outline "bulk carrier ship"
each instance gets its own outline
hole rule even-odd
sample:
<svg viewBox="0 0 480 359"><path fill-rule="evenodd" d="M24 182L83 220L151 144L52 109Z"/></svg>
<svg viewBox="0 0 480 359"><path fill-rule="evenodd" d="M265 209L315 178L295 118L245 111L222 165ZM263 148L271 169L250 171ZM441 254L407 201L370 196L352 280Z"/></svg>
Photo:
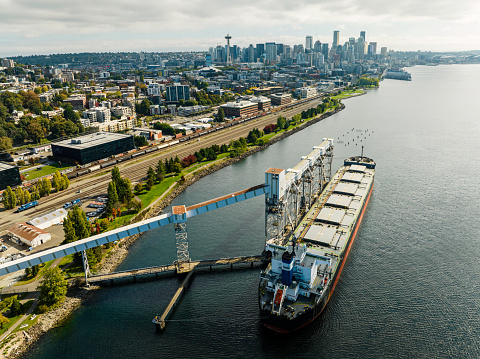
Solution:
<svg viewBox="0 0 480 359"><path fill-rule="evenodd" d="M374 185L375 163L372 159L363 156L363 150L361 156L348 158L313 202L297 226L290 231L283 244L276 241L267 241L265 251L271 257L270 262L265 270L261 272L259 286L259 304L262 321L266 327L280 333L290 333L308 324L318 317L325 307L336 286L361 222Z"/></svg>

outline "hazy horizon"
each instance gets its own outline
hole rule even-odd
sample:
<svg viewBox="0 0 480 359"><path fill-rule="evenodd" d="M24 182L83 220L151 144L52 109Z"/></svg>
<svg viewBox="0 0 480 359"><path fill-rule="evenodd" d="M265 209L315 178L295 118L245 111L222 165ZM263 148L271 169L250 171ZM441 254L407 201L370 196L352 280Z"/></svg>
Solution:
<svg viewBox="0 0 480 359"><path fill-rule="evenodd" d="M294 5L284 0L245 0L240 3L229 3L219 0L178 0L173 3L159 2L132 3L124 0L95 2L89 0L73 3L52 0L47 3L24 0L20 2L11 0L0 0L0 57L39 55L88 52L156 52L207 51L209 47L226 44L224 37L228 32L232 37L231 44L243 47L272 41L292 45L305 43L305 36L310 35L316 40L332 44L334 30L340 31L340 44L346 42L349 37L359 38L360 31L366 31L366 42L377 42L377 52L383 46L396 51L421 51L444 52L475 51L480 43L480 28L476 22L480 11L480 4L472 0L452 0L415 2L411 0L400 0L394 6L379 0L365 0L359 5L347 0L324 0L320 3L312 0L299 0Z"/></svg>

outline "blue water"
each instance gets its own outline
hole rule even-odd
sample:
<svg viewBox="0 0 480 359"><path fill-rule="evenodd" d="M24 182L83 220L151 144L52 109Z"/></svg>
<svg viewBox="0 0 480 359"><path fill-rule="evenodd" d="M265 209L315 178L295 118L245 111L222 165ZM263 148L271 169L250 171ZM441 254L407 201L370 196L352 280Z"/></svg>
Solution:
<svg viewBox="0 0 480 359"><path fill-rule="evenodd" d="M478 85L480 81L480 65L453 65L447 66L411 68L413 82L384 80L378 90L369 91L368 95L346 100L345 110L246 159L198 181L177 198L173 203L189 205L264 182L264 170L270 167L290 168L326 136L346 141L335 145L334 170L340 167L344 158L360 153L359 136L364 133L361 144L365 145L365 154L377 162L375 186L369 206L336 290L325 311L315 323L289 337L275 335L260 325L257 298L258 269L197 275L163 333L157 334L150 319L163 310L180 283L175 278L112 287L97 291L65 325L50 332L29 354L28 358L251 358L361 358L420 358L449 357L480 358L480 225L478 219L480 204L480 144ZM261 197L190 219L188 223L190 254L194 260L261 253L263 248L264 234L264 205ZM120 269L127 269L170 263L175 259L174 228L166 227L149 233L136 243Z"/></svg>

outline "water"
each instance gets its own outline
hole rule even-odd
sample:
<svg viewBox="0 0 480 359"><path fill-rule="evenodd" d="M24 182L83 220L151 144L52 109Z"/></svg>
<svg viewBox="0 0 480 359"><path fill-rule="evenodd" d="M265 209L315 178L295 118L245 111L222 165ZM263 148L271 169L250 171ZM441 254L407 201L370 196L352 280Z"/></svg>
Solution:
<svg viewBox="0 0 480 359"><path fill-rule="evenodd" d="M480 226L477 213L480 206L480 162L476 157L480 154L478 141L480 137L478 89L480 65L456 65L411 68L413 82L384 80L379 89L358 98L346 100L345 110L246 159L201 180L186 190L174 203L188 205L264 182L264 170L270 167L288 168L295 164L326 136L346 141L335 146L334 170L341 165L344 158L361 152L357 137L363 132L365 153L377 162L375 185L370 204L336 291L322 316L309 327L287 338L273 334L259 325L257 297L258 269L197 275L163 334L156 333L150 319L163 311L179 284L176 278L114 287L97 291L64 326L49 333L27 357L32 358L199 358L276 357L323 358L381 358L388 357L413 358L451 357L480 358L480 261ZM263 245L264 227L263 198L258 198L190 219L188 225L191 258L206 259L261 253ZM173 262L175 255L173 228L167 227L146 234L134 247L120 269L129 269Z"/></svg>

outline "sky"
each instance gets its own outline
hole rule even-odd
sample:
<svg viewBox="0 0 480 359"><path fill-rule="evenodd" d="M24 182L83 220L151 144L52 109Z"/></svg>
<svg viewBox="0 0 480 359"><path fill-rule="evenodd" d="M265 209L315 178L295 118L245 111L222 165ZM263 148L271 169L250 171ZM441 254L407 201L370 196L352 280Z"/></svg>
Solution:
<svg viewBox="0 0 480 359"><path fill-rule="evenodd" d="M377 49L383 46L398 51L463 51L480 49L480 0L398 0L394 2L383 0L245 0L238 1L218 0L159 0L155 1L109 0L0 0L0 57L57 53L139 51L153 52L172 51L206 51L210 47L226 43L224 38L227 33L232 36L231 44L246 47L250 44L273 42L288 44L305 44L305 36L310 35L322 42L332 43L334 30L340 31L340 44L346 42L349 37L359 38L360 31L366 31L366 42L377 42Z"/></svg>

